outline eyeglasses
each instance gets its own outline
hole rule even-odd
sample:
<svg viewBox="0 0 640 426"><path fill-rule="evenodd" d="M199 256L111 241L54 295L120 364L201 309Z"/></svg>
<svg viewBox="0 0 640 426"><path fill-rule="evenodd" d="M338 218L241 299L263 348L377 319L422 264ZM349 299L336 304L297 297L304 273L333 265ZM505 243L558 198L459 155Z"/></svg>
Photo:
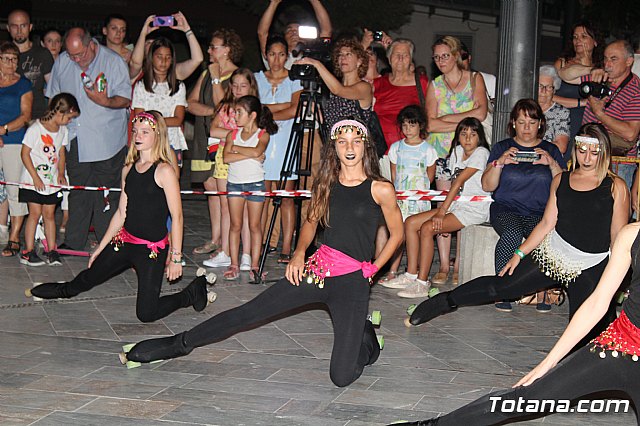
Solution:
<svg viewBox="0 0 640 426"><path fill-rule="evenodd" d="M210 44L208 47L213 50L226 47L225 45L216 45Z"/></svg>
<svg viewBox="0 0 640 426"><path fill-rule="evenodd" d="M17 64L18 62L18 57L14 56L0 56L0 60L1 59L3 63L12 63Z"/></svg>
<svg viewBox="0 0 640 426"><path fill-rule="evenodd" d="M448 53L444 53L446 54L438 55L433 55L432 58L435 61L433 62L448 61L451 57L452 55Z"/></svg>
<svg viewBox="0 0 640 426"><path fill-rule="evenodd" d="M69 58L74 61L76 61L84 58L86 55L89 48L89 45L87 45L81 53L75 54L70 54L69 52Z"/></svg>
<svg viewBox="0 0 640 426"><path fill-rule="evenodd" d="M550 92L554 91L554 86L552 85L547 85L539 84L538 87L539 91L542 92Z"/></svg>

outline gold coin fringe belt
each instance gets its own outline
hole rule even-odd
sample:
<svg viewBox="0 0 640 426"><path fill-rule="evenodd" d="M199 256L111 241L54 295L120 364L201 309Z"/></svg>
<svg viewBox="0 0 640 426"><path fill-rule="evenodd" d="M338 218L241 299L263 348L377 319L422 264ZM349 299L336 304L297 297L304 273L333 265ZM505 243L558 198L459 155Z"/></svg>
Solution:
<svg viewBox="0 0 640 426"><path fill-rule="evenodd" d="M615 320L597 337L591 341L594 345L590 350L593 354L600 348L599 356L604 359L608 350L613 358L617 358L618 356L627 357L636 363L640 358L640 329L631 322L623 310L619 318Z"/></svg>
<svg viewBox="0 0 640 426"><path fill-rule="evenodd" d="M574 247L563 239L555 230L547 234L541 243L532 253L532 258L536 261L541 272L555 281L567 286L579 276L584 270L596 265L606 258L609 254L608 252L592 254L584 252Z"/></svg>
<svg viewBox="0 0 640 426"><path fill-rule="evenodd" d="M129 243L139 245L146 245L150 249L149 258L155 260L158 254L158 249L164 249L168 245L169 241L168 234L161 240L157 242L152 242L136 237L128 232L123 226L113 238L111 242L114 251L119 251L121 246L125 243Z"/></svg>

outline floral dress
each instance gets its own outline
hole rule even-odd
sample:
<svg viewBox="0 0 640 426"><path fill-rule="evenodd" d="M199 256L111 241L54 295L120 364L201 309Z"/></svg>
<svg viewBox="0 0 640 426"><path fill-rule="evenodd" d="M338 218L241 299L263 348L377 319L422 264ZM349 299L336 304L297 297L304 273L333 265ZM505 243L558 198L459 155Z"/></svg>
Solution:
<svg viewBox="0 0 640 426"><path fill-rule="evenodd" d="M432 81L435 96L438 105L437 112L437 117L470 111L474 107L473 91L470 80L466 85L462 91L457 93L451 91L447 86L444 80L444 76L442 75ZM446 132L442 133L430 133L427 140L436 150L439 158L443 158L447 156L449 152L454 134L454 132Z"/></svg>

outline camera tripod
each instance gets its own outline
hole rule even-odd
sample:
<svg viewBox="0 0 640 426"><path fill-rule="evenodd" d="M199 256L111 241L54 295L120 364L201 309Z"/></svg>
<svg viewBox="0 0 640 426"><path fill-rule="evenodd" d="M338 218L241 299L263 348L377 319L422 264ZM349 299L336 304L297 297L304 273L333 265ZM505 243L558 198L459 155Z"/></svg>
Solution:
<svg viewBox="0 0 640 426"><path fill-rule="evenodd" d="M302 80L303 90L300 96L294 118L294 123L291 131L280 174L280 178L277 186L278 190L284 190L288 182L294 174L298 175L296 189L306 187L307 179L311 174L311 168L316 126L319 130L320 137L322 144L326 140L323 127L321 123L323 115L319 82L315 80ZM273 212L270 219L268 229L263 239L264 243L260 259L258 272L254 277L253 284L261 284L265 282L273 282L277 280L263 280L263 272L269 248L269 244L282 202L282 197L273 197ZM301 214L302 198L294 199L296 208L295 238L292 242L292 247L296 246L302 221ZM305 136L305 130L308 130L307 152L304 158L302 149Z"/></svg>

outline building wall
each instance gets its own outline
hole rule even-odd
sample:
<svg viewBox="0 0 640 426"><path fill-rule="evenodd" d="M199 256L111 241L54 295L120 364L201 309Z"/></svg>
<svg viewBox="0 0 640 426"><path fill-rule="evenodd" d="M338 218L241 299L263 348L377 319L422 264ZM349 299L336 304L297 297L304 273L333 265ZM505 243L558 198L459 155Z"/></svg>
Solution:
<svg viewBox="0 0 640 426"><path fill-rule="evenodd" d="M499 37L499 29L496 23L498 18L494 16L470 13L463 22L463 12L456 11L439 8L432 8L432 15L428 7L417 5L410 21L397 32L393 33L393 37L404 37L413 40L416 46L415 59L416 64L426 66L431 78L437 72L431 58L432 54L431 46L438 36L445 35L452 35L463 39L471 51L473 68L496 75L497 68ZM542 25L541 56L541 62L550 62L560 54L560 26L546 23Z"/></svg>

